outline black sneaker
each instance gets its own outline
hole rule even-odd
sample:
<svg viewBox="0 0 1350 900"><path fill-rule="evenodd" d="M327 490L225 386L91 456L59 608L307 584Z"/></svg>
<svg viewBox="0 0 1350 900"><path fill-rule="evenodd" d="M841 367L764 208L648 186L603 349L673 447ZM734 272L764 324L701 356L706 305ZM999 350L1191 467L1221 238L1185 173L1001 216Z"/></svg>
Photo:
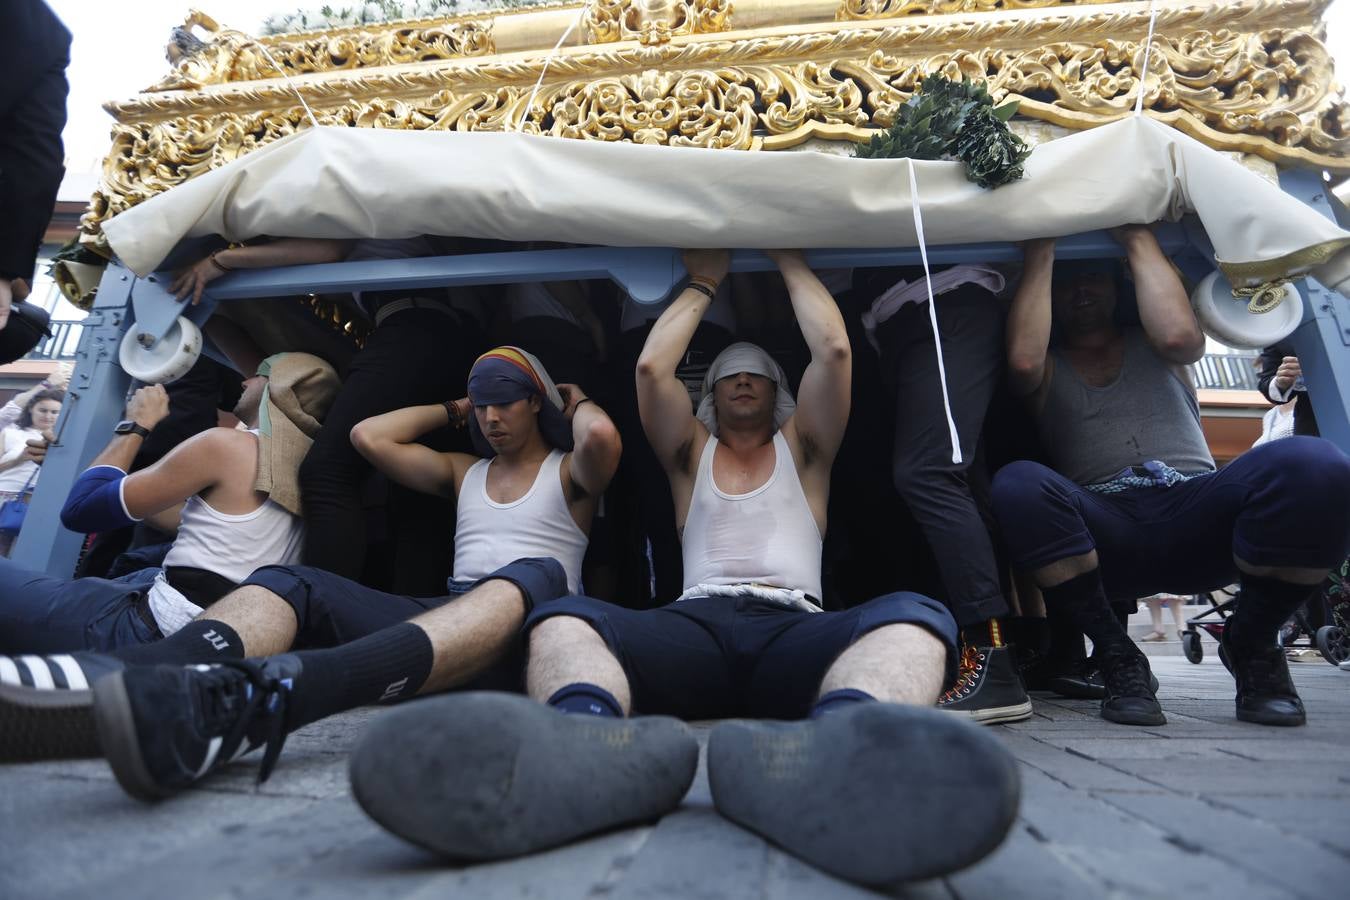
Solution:
<svg viewBox="0 0 1350 900"><path fill-rule="evenodd" d="M120 660L100 654L83 652L68 654L0 656L0 763L49 759L98 757L100 752L91 711L93 699L92 685L99 679L124 667Z"/></svg>
<svg viewBox="0 0 1350 900"><path fill-rule="evenodd" d="M1129 647L1100 657L1106 693L1101 704L1101 717L1119 724L1153 726L1166 724L1166 719L1156 696L1156 685L1146 656L1131 644Z"/></svg>
<svg viewBox="0 0 1350 900"><path fill-rule="evenodd" d="M1234 647L1227 626L1220 635L1219 658L1234 677L1237 687L1235 702L1236 716L1239 720L1259 724L1281 726L1297 726L1306 724L1306 712L1293 684L1283 648L1273 645L1252 650L1241 650Z"/></svg>
<svg viewBox="0 0 1350 900"><path fill-rule="evenodd" d="M285 655L260 661L233 661L212 665L177 666L173 665L133 666L102 679L94 686L94 716L103 752L122 787L134 797L148 801L162 799L184 789L211 772L258 746L267 745L258 781L267 779L284 744L288 680L299 672L294 656Z"/></svg>
<svg viewBox="0 0 1350 900"><path fill-rule="evenodd" d="M1032 704L1023 687L1014 663L1011 650L1007 647L981 647L968 645L963 648L956 682L937 702L941 709L964 716L977 723L991 724L1021 721L1032 716Z"/></svg>
<svg viewBox="0 0 1350 900"><path fill-rule="evenodd" d="M1017 762L992 732L931 708L879 703L859 703L815 720L786 723L738 721L720 723L711 731L707 751L708 776L715 807L721 815L764 837L800 859L838 877L865 884L889 886L897 883L936 877L965 868L991 853L1002 841L1016 818L1021 787Z"/></svg>

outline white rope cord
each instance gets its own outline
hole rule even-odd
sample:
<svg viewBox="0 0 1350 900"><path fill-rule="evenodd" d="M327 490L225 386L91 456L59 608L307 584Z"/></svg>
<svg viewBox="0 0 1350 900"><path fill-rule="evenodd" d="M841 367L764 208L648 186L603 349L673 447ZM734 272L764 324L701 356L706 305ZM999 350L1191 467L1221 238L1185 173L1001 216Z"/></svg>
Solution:
<svg viewBox="0 0 1350 900"><path fill-rule="evenodd" d="M1152 51L1157 13L1156 0L1150 0L1150 13L1149 26L1144 51L1144 60L1140 77L1138 93L1134 112L1134 116L1141 116L1143 111L1143 105L1150 60Z"/></svg>
<svg viewBox="0 0 1350 900"><path fill-rule="evenodd" d="M257 42L257 46L278 71L299 100L313 126L318 129L319 123L311 109L286 71L274 58L262 42Z"/></svg>
<svg viewBox="0 0 1350 900"><path fill-rule="evenodd" d="M952 451L952 462L959 465L963 462L958 433L952 412L946 377L942 348L937 319L935 298L932 289L931 276L925 241L914 160L910 160L909 175L913 212L917 239L924 271L929 303L929 315L934 341L940 383L948 426Z"/></svg>
<svg viewBox="0 0 1350 900"><path fill-rule="evenodd" d="M584 17L587 8L583 7L582 11L563 33L544 62L541 72L533 88L515 129L517 133L521 132L549 68L553 60L572 33Z"/></svg>

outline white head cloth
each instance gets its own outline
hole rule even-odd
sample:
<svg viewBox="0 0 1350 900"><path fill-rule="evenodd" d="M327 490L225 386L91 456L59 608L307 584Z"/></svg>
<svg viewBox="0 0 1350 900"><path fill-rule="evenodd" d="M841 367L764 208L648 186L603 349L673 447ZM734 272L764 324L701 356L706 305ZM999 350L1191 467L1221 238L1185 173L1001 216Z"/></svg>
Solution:
<svg viewBox="0 0 1350 900"><path fill-rule="evenodd" d="M746 342L738 342L729 346L716 357L708 369L702 384L702 395L696 415L714 437L719 431L716 415L713 387L719 379L744 372L768 377L776 386L774 417L775 429L780 428L795 410L795 401L786 383L786 376L782 368L765 350L754 344Z"/></svg>

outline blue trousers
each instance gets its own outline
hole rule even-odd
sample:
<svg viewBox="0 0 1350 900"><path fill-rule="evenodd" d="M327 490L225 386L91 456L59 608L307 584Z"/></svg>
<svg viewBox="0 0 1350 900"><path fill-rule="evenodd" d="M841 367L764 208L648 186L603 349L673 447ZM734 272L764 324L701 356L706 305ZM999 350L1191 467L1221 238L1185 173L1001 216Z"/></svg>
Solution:
<svg viewBox="0 0 1350 900"><path fill-rule="evenodd" d="M0 654L51 653L85 650L107 651L118 647L146 643L162 637L148 613L145 596L160 568L144 569L115 580L96 578L62 579L23 568L8 560L0 558Z"/></svg>
<svg viewBox="0 0 1350 900"><path fill-rule="evenodd" d="M1255 447L1219 470L1166 488L1139 488L1116 494L1093 493L1042 465L1026 461L1015 462L998 471L993 484L994 512L1015 565L1025 571L1096 550L1107 597L1115 602L1163 592L1187 594L1211 590L1238 580L1235 556L1256 567L1330 568L1345 559L1350 541L1350 458L1325 439L1296 436Z"/></svg>

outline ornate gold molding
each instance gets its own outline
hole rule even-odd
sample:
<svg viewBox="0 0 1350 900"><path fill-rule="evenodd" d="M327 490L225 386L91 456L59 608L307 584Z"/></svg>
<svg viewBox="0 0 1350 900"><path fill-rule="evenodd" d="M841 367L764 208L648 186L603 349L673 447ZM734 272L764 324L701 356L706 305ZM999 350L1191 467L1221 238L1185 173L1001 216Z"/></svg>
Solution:
<svg viewBox="0 0 1350 900"><path fill-rule="evenodd" d="M1119 2L1119 0L841 0L836 17L841 20L861 20L921 14L925 15L967 12L989 12L999 10L1011 10L1041 8L1056 6L1089 5Z"/></svg>
<svg viewBox="0 0 1350 900"><path fill-rule="evenodd" d="M732 12L732 0L589 0L582 18L590 44L600 44L634 40L644 45L669 43L676 35L712 33L726 31Z"/></svg>
<svg viewBox="0 0 1350 900"><path fill-rule="evenodd" d="M369 31L346 29L329 34L286 36L260 39L219 25L212 17L192 9L166 50L174 71L148 90L153 91L191 90L211 85L277 78L282 76L376 67L428 61L492 55L497 52L491 35L491 20L433 23L403 23L399 26ZM193 34L194 27L204 30L205 41Z"/></svg>
<svg viewBox="0 0 1350 900"><path fill-rule="evenodd" d="M1129 115L1141 89L1147 113L1217 148L1253 154L1284 164L1312 165L1350 172L1350 110L1334 90L1332 59L1322 41L1319 18L1327 0L1235 0L1234 3L1161 1L1147 81L1140 85L1150 5L1146 2L1047 6L1042 0L1004 0L1020 9L980 12L996 0L961 0L979 10L713 33L696 29L727 27L732 4L721 0L678 0L660 8L711 18L678 20L689 30L643 41L642 23L657 20L596 18L601 8L657 15L632 0L591 0L585 11L596 23L611 22L619 38L595 45L570 45L548 59L547 72L533 103L529 99L549 52L431 60L409 65L320 71L296 83L324 125L473 131L514 129L572 138L745 150L785 149L810 139L863 140L873 129L887 126L926 73L984 80L997 98L1021 98L1020 116L1081 130ZM108 107L118 120L102 186L84 223L94 233L103 218L304 126L307 120L292 87L274 78L152 93ZM582 6L554 9L552 16L583 12ZM930 7L957 4L957 0L929 0Z"/></svg>

